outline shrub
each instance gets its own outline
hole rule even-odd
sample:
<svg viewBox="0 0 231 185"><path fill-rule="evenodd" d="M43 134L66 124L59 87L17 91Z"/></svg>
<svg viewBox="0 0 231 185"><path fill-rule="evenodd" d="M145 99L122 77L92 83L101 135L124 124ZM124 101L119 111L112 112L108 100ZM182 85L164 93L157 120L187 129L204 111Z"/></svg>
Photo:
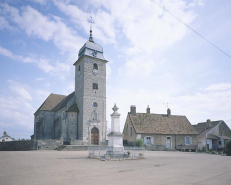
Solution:
<svg viewBox="0 0 231 185"><path fill-rule="evenodd" d="M231 139L229 139L226 144L226 150L229 152L231 152Z"/></svg>
<svg viewBox="0 0 231 185"><path fill-rule="evenodd" d="M144 144L142 139L137 139L136 142L136 146L139 147L143 146L143 144Z"/></svg>

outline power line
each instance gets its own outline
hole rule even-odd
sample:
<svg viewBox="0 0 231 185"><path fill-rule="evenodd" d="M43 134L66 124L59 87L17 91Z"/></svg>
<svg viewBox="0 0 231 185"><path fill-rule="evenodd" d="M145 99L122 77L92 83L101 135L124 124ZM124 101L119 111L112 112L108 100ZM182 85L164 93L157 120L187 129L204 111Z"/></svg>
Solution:
<svg viewBox="0 0 231 185"><path fill-rule="evenodd" d="M228 56L230 59L231 57L231 56L221 49L206 38L191 27L187 24L184 22L179 18L175 15L165 8L160 4L158 3L154 0L150 0L151 2L156 4L157 5L165 11L167 12L174 17L180 22L192 31L198 35L209 43L224 54Z"/></svg>

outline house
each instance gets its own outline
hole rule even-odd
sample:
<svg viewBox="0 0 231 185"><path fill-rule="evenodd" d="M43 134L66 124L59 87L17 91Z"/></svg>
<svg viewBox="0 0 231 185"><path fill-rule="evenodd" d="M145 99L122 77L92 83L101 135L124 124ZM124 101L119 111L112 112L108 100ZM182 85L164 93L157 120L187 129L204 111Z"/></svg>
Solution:
<svg viewBox="0 0 231 185"><path fill-rule="evenodd" d="M193 126L198 133L198 148L199 150L203 150L206 146L206 142L207 144L207 148L210 150L223 150L225 146L227 140L231 138L231 130L223 120L213 121L212 122L209 118L206 122L202 122L197 124L198 125L193 125Z"/></svg>
<svg viewBox="0 0 231 185"><path fill-rule="evenodd" d="M6 131L4 131L3 135L0 139L0 142L3 142L14 141L14 139L8 135Z"/></svg>
<svg viewBox="0 0 231 185"><path fill-rule="evenodd" d="M103 52L103 48L98 44L93 41L92 30L90 30L90 35L89 39L82 47L79 52L77 61L73 64L75 68L75 91L67 96L58 94L51 93L34 114L34 134L31 138L35 140L62 139L67 144L84 144L88 145L91 144L98 145L106 142L107 127L106 120L106 65L107 61L104 57Z"/></svg>
<svg viewBox="0 0 231 185"><path fill-rule="evenodd" d="M136 139L143 139L146 146L150 147L150 149L159 150L171 149L174 150L197 150L197 133L193 127L190 123L186 116L171 115L171 111L168 107L167 114L154 114L150 113L150 108L148 107L145 113L136 113L136 108L133 104L130 108L130 111L127 116L123 131L123 139L124 143L131 146L135 146Z"/></svg>

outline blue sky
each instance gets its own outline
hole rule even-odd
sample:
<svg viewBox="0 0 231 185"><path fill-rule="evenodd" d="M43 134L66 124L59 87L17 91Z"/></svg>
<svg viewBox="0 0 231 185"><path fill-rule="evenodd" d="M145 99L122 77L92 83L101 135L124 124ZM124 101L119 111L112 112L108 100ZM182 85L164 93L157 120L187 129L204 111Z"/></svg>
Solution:
<svg viewBox="0 0 231 185"><path fill-rule="evenodd" d="M73 64L77 59L79 50L89 37L90 17L93 16L93 40L104 48L104 57L109 61L107 65L107 119L110 128L110 115L115 102L121 114L121 131L131 104L137 106L137 112L145 112L148 104L152 113L167 113L166 102L174 115L186 115L192 125L208 120L224 120L231 128L231 59L182 24L172 16L149 0L140 1L136 0L111 1L103 0L74 1L68 0L55 0L51 1L39 0L26 0L22 1L2 0L0 4L0 59L1 63L0 84L0 133L6 130L11 137L18 138L29 138L33 133L33 114L43 102L50 93L62 94L67 95L74 91L74 68ZM187 0L155 0L179 18L228 54L231 55L231 20L231 1Z"/></svg>

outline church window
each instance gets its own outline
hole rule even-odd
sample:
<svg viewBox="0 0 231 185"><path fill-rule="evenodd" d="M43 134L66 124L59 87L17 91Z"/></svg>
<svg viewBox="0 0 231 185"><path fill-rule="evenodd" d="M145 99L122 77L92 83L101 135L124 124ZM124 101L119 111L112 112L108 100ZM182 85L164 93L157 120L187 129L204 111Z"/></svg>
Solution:
<svg viewBox="0 0 231 185"><path fill-rule="evenodd" d="M130 127L130 137L132 137L132 127Z"/></svg>
<svg viewBox="0 0 231 185"><path fill-rule="evenodd" d="M95 62L93 65L93 69L96 70L98 70L98 66Z"/></svg>
<svg viewBox="0 0 231 185"><path fill-rule="evenodd" d="M98 89L98 84L97 83L93 83L93 89Z"/></svg>
<svg viewBox="0 0 231 185"><path fill-rule="evenodd" d="M78 71L78 75L79 77L81 73L80 70L80 66L79 64Z"/></svg>
<svg viewBox="0 0 231 185"><path fill-rule="evenodd" d="M97 107L98 106L96 102L94 102L93 105L93 107Z"/></svg>

